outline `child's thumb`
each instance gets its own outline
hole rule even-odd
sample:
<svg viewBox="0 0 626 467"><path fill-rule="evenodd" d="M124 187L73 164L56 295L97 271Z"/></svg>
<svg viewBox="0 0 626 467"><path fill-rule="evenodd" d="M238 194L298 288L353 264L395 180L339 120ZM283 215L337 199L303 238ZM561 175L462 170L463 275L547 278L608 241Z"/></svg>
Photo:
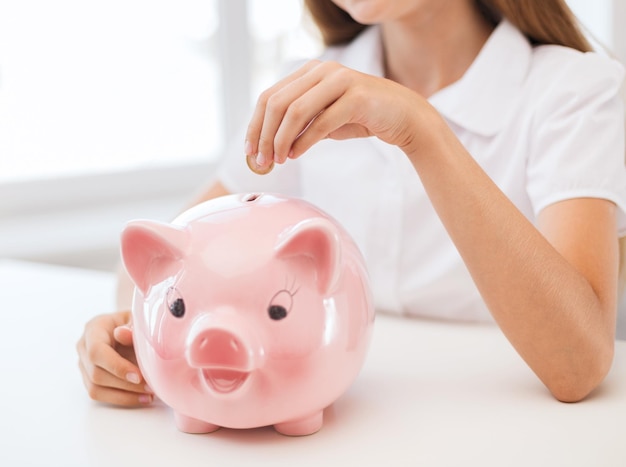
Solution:
<svg viewBox="0 0 626 467"><path fill-rule="evenodd" d="M120 344L124 346L131 346L133 342L133 333L131 325L123 325L115 328L113 335L116 341Z"/></svg>

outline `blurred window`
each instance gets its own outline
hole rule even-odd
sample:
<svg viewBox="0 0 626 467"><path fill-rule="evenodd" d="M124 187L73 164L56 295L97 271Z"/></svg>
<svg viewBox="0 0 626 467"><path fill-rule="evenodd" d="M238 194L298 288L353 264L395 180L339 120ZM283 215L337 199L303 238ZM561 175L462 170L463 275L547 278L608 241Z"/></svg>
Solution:
<svg viewBox="0 0 626 467"><path fill-rule="evenodd" d="M241 91L241 82L248 88L249 106L260 91L271 84L286 60L315 56L322 49L310 23L303 15L301 0L0 0L0 183L99 173L107 173L163 166L216 161L225 143L226 102ZM615 21L612 16L613 6L625 0L567 0L577 15L599 41L611 48ZM236 39L218 32L224 21L233 21L246 28L251 54L232 57L227 54L223 41ZM233 5L248 11L242 24L232 14ZM247 62L224 68L225 60ZM236 70L250 70L249 76L243 76ZM243 114L240 108L235 117L238 122ZM229 7L232 17L224 16Z"/></svg>
<svg viewBox="0 0 626 467"><path fill-rule="evenodd" d="M210 162L218 158L224 143L224 99L221 91L222 79L237 82L238 76L221 76L224 54L220 54L219 33L223 10L218 2L245 2L237 0L0 0L0 183L157 167L162 165ZM243 20L254 43L251 65L250 97L270 83L281 61L316 49L316 40L301 31L302 7L298 0L248 0L248 21Z"/></svg>

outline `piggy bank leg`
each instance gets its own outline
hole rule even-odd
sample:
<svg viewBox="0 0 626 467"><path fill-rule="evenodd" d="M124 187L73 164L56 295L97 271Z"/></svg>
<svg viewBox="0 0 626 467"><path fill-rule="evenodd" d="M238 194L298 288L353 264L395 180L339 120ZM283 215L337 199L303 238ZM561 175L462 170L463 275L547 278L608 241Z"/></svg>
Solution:
<svg viewBox="0 0 626 467"><path fill-rule="evenodd" d="M174 414L177 428L183 432L195 434L211 433L219 429L220 426L215 425L175 412Z"/></svg>
<svg viewBox="0 0 626 467"><path fill-rule="evenodd" d="M292 420L280 423L274 425L275 430L281 434L289 436L301 436L313 434L321 429L323 421L323 411L319 411L309 416L301 418L296 420Z"/></svg>

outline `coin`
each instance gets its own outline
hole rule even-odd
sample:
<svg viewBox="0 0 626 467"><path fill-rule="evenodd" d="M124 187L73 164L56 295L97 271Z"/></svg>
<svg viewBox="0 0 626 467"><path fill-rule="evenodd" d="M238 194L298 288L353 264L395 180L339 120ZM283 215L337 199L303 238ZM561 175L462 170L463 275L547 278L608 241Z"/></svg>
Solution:
<svg viewBox="0 0 626 467"><path fill-rule="evenodd" d="M246 161L248 166L251 170L257 174L263 175L267 174L272 171L275 162L271 161L269 165L262 167L256 164L256 154L253 154L246 156Z"/></svg>

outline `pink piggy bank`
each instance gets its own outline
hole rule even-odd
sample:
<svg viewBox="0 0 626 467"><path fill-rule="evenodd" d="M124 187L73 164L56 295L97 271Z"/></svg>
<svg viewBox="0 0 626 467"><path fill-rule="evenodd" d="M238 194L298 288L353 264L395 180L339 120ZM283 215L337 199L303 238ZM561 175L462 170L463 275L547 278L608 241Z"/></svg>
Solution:
<svg viewBox="0 0 626 467"><path fill-rule="evenodd" d="M264 193L229 195L203 203L183 213L171 224L140 220L130 222L122 232L121 249L124 266L135 284L133 311L134 345L141 371L157 396L174 411L177 427L183 432L208 433L221 427L248 428L272 425L280 433L287 435L308 435L320 429L323 422L323 411L346 391L360 371L368 348L374 319L373 302L364 261L354 241L337 222L314 206L301 200Z"/></svg>

